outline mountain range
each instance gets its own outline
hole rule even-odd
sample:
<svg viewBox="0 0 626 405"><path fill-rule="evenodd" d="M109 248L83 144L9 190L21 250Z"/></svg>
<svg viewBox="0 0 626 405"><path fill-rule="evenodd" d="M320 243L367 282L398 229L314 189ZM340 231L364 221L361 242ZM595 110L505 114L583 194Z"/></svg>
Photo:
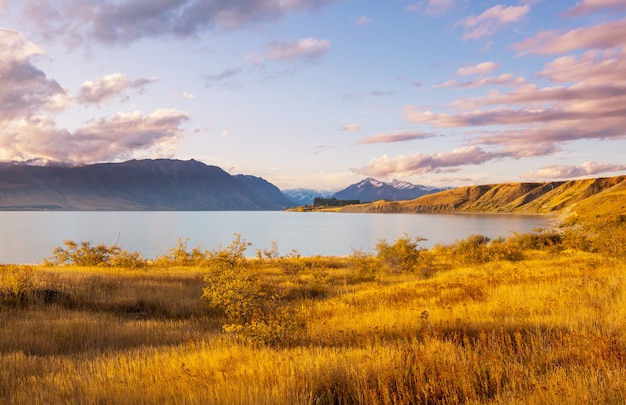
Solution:
<svg viewBox="0 0 626 405"><path fill-rule="evenodd" d="M210 166L194 160L187 161L164 159L150 160L133 160L121 163L106 163L75 167L53 166L37 166L6 164L0 166L0 210L281 210L293 205L277 187L258 177L242 175L232 176L216 166Z"/></svg>
<svg viewBox="0 0 626 405"><path fill-rule="evenodd" d="M362 202L371 202L381 200L407 200L449 189L449 187L441 188L413 184L395 179L390 182L384 182L371 178L367 178L359 182L351 185L342 190L336 192L319 190L303 189L297 189L283 190L283 193L298 206L313 204L315 198L319 197L328 198L335 198L339 200L358 200Z"/></svg>

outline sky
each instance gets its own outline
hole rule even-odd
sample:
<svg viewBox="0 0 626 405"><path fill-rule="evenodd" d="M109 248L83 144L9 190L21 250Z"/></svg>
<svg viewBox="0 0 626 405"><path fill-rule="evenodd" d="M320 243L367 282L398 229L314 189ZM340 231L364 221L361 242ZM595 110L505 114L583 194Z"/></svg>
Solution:
<svg viewBox="0 0 626 405"><path fill-rule="evenodd" d="M626 0L521 0L515 1L437 0L0 0L0 161L94 163L151 158L195 159L232 173L259 176L282 189L303 188L338 191L369 176L384 181L395 179L431 186L456 186L510 182L552 181L626 174Z"/></svg>

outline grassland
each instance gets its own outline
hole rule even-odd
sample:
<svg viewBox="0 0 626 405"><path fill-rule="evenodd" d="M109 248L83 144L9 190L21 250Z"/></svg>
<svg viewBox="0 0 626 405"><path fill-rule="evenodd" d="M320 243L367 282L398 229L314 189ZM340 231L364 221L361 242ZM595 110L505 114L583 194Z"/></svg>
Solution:
<svg viewBox="0 0 626 405"><path fill-rule="evenodd" d="M381 241L373 252L357 252L347 257L300 257L295 251L281 257L276 244L252 258L245 258L246 241L237 234L231 245L208 251L179 244L161 258L150 262L116 248L68 243L56 250L46 266L0 266L0 403L13 404L609 404L626 404L626 226L623 213L625 191L618 187L608 199L582 204L564 222L568 228L494 241L478 236L428 250L420 248L420 238L407 236L391 242Z"/></svg>

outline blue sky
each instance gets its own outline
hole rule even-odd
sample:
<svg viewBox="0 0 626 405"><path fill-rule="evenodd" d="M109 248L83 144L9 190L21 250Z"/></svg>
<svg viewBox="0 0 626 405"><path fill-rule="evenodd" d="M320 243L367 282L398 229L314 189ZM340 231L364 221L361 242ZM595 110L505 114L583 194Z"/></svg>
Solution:
<svg viewBox="0 0 626 405"><path fill-rule="evenodd" d="M25 0L19 2L0 0L0 161L62 161L83 164L121 161L137 158L193 158L235 174L243 173L262 177L281 188L341 189L368 176L383 180L399 179L427 185L450 186L518 181L542 181L626 174L626 1L620 0L549 1L387 0Z"/></svg>

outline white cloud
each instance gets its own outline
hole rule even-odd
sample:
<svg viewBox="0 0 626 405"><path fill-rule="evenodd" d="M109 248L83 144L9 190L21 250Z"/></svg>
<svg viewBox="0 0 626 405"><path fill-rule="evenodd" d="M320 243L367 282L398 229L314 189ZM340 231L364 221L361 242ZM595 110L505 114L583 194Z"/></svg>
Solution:
<svg viewBox="0 0 626 405"><path fill-rule="evenodd" d="M94 81L86 81L82 83L79 89L79 93L77 99L79 103L88 104L100 104L116 96L122 96L127 89L137 89L140 93L147 84L154 82L154 79L142 79L130 80L123 74L119 73L115 73Z"/></svg>

